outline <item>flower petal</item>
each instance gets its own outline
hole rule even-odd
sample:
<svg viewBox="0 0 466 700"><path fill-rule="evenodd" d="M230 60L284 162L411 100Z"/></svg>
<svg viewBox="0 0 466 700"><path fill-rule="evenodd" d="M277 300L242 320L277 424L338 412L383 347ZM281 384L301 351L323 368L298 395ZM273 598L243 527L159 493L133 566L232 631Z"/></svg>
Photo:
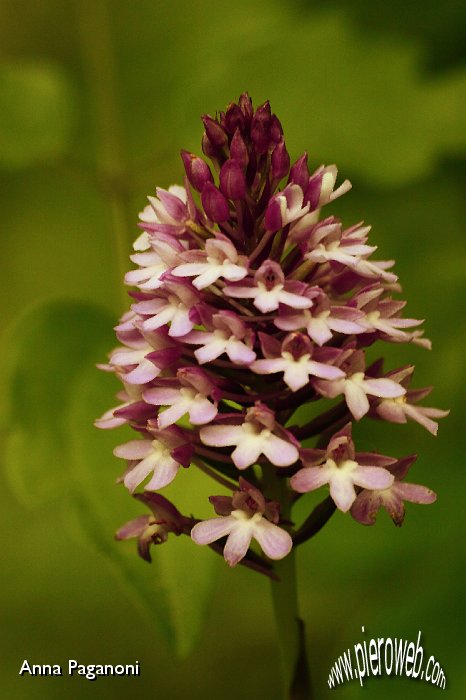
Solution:
<svg viewBox="0 0 466 700"><path fill-rule="evenodd" d="M242 365L252 363L256 357L256 353L243 343L232 338L226 343L226 352L229 358L233 363Z"/></svg>
<svg viewBox="0 0 466 700"><path fill-rule="evenodd" d="M145 390L143 397L146 402L155 405L172 405L176 403L180 400L180 390L175 388L167 387L156 387Z"/></svg>
<svg viewBox="0 0 466 700"><path fill-rule="evenodd" d="M296 462L299 457L299 453L296 446L272 434L264 442L262 449L263 454L268 458L270 462L276 466L288 466Z"/></svg>
<svg viewBox="0 0 466 700"><path fill-rule="evenodd" d="M336 471L332 475L330 482L330 495L339 509L344 512L347 512L350 508L356 497L352 479L350 474L342 472Z"/></svg>
<svg viewBox="0 0 466 700"><path fill-rule="evenodd" d="M200 429L200 439L205 445L217 447L224 447L238 444L244 436L244 432L241 425L216 425Z"/></svg>
<svg viewBox="0 0 466 700"><path fill-rule="evenodd" d="M202 425L211 422L216 416L218 412L217 407L206 398L202 396L197 396L194 400L189 409L189 416L190 422L194 425Z"/></svg>
<svg viewBox="0 0 466 700"><path fill-rule="evenodd" d="M308 308L312 306L312 301L308 297L300 296L283 290L280 291L278 296L279 302L289 306L295 309L304 309Z"/></svg>
<svg viewBox="0 0 466 700"><path fill-rule="evenodd" d="M275 358L271 359L260 359L253 362L250 368L253 372L260 374L270 374L279 372L285 370L287 366L287 362L281 358Z"/></svg>
<svg viewBox="0 0 466 700"><path fill-rule="evenodd" d="M149 360L144 359L135 369L124 375L124 381L130 384L145 384L151 381L159 375L162 370Z"/></svg>
<svg viewBox="0 0 466 700"><path fill-rule="evenodd" d="M382 379L365 379L362 383L366 393L383 398L396 398L405 394L406 390L397 383L389 379L380 378Z"/></svg>
<svg viewBox="0 0 466 700"><path fill-rule="evenodd" d="M382 505L382 498L379 492L369 491L363 490L357 497L351 507L351 514L353 518L362 524L367 525L373 525L376 521L376 516L378 511Z"/></svg>
<svg viewBox="0 0 466 700"><path fill-rule="evenodd" d="M251 520L237 520L232 531L228 537L224 550L224 557L230 567L235 566L247 553L252 538L253 530Z"/></svg>
<svg viewBox="0 0 466 700"><path fill-rule="evenodd" d="M216 359L225 352L225 340L214 340L211 342L206 343L203 347L197 349L194 354L200 365L208 362L212 361Z"/></svg>
<svg viewBox="0 0 466 700"><path fill-rule="evenodd" d="M304 364L296 362L297 363L289 363L284 373L283 378L285 382L292 391L297 391L309 383L309 367Z"/></svg>
<svg viewBox="0 0 466 700"><path fill-rule="evenodd" d="M171 406L158 414L157 422L158 428L162 430L175 423L183 416L187 413L188 408L184 402L180 401L179 403L175 403Z"/></svg>
<svg viewBox="0 0 466 700"><path fill-rule="evenodd" d="M151 454L146 457L135 465L133 468L126 472L123 480L126 487L132 493L144 480L149 474L156 467L158 459L158 454L151 451Z"/></svg>
<svg viewBox="0 0 466 700"><path fill-rule="evenodd" d="M230 533L232 528L238 521L233 516L228 516L226 517L222 517L210 519L198 523L191 529L191 537L194 542L201 545L209 544Z"/></svg>
<svg viewBox="0 0 466 700"><path fill-rule="evenodd" d="M119 529L114 537L118 540L125 540L130 538L139 537L143 533L146 528L148 523L149 517L148 515L142 515L128 522Z"/></svg>
<svg viewBox="0 0 466 700"><path fill-rule="evenodd" d="M270 558L276 560L281 559L287 555L292 549L293 543L291 536L283 529L263 518L259 522L254 525L253 536L259 543L265 554Z"/></svg>
<svg viewBox="0 0 466 700"><path fill-rule="evenodd" d="M294 490L300 493L306 493L317 489L329 482L329 471L324 467L306 467L299 470L296 474L291 477L290 484Z"/></svg>
<svg viewBox="0 0 466 700"><path fill-rule="evenodd" d="M132 441L116 447L113 452L114 455L118 457L131 460L142 459L148 456L153 451L152 441L148 440L132 440Z"/></svg>
<svg viewBox="0 0 466 700"><path fill-rule="evenodd" d="M243 433L242 439L234 451L231 456L235 465L239 469L244 469L253 464L256 463L263 449L263 440L258 436L249 436Z"/></svg>
<svg viewBox="0 0 466 700"><path fill-rule="evenodd" d="M222 275L222 265L208 265L206 270L193 281L193 285L198 289L201 290L209 286L217 281Z"/></svg>
<svg viewBox="0 0 466 700"><path fill-rule="evenodd" d="M393 475L385 469L380 467L366 466L359 466L351 472L353 483L366 489L385 489L391 486L394 480Z"/></svg>
<svg viewBox="0 0 466 700"><path fill-rule="evenodd" d="M193 328L193 323L189 317L189 311L186 307L182 307L177 309L173 317L169 332L169 335L173 337L180 337L189 333Z"/></svg>
<svg viewBox="0 0 466 700"><path fill-rule="evenodd" d="M332 338L332 334L327 323L322 319L315 318L311 318L307 323L307 330L308 334L314 342L320 346L324 345L328 341Z"/></svg>
<svg viewBox="0 0 466 700"><path fill-rule="evenodd" d="M436 493L430 489L422 485L400 482L395 482L394 488L395 488L399 496L404 500L418 504L430 504L436 501L437 497Z"/></svg>
<svg viewBox="0 0 466 700"><path fill-rule="evenodd" d="M145 491L154 491L162 488L172 482L178 473L180 466L173 458L169 458L158 463L154 469L154 475L145 487Z"/></svg>
<svg viewBox="0 0 466 700"><path fill-rule="evenodd" d="M369 410L369 402L363 387L350 380L346 380L344 386L344 391L346 402L352 414L356 420L360 420Z"/></svg>

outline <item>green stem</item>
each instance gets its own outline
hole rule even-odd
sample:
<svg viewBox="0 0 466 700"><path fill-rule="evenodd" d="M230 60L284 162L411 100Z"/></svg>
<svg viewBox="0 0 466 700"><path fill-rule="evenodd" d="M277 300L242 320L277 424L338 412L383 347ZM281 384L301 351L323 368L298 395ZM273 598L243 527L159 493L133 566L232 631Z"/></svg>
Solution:
<svg viewBox="0 0 466 700"><path fill-rule="evenodd" d="M295 549L293 549L288 556L274 563L274 570L280 581L271 581L272 599L275 617L282 672L283 700L312 700L305 645L304 624L300 618L299 611L296 570ZM290 518L291 504L291 494L284 479L278 477L275 472L264 471L264 481L267 488L267 495L280 503L282 519L286 520Z"/></svg>
<svg viewBox="0 0 466 700"><path fill-rule="evenodd" d="M272 597L279 647L282 672L283 694L284 700L294 700L300 696L292 694L300 653L301 641L301 627L298 608L296 578L295 553L293 549L288 556L275 564L274 569L280 580L271 582Z"/></svg>

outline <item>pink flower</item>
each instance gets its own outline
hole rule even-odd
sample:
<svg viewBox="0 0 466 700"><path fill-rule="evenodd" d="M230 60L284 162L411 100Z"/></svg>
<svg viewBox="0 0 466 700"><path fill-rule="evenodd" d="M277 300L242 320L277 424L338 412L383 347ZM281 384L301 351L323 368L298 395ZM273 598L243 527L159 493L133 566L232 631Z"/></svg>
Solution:
<svg viewBox="0 0 466 700"><path fill-rule="evenodd" d="M142 397L142 390L140 386L136 385L127 384L122 391L117 394L117 397L123 402L107 411L99 418L95 420L94 425L101 429L109 429L123 425L131 420L135 423L141 423L145 426L147 421L152 415L152 408L143 402Z"/></svg>
<svg viewBox="0 0 466 700"><path fill-rule="evenodd" d="M310 177L307 186L305 194L305 201L309 201L311 210L319 208L343 195L350 190L352 186L349 180L345 180L336 190L334 189L338 173L336 165L325 166L321 165Z"/></svg>
<svg viewBox="0 0 466 700"><path fill-rule="evenodd" d="M450 411L429 407L419 406L415 405L432 391L432 387L427 387L422 389L407 389L406 393L404 396L393 399L386 398L376 403L373 410L374 414L383 419L395 423L405 423L410 419L415 421L424 427L433 435L437 435L438 425L432 418L441 418L448 415ZM414 370L413 365L408 367L388 373L389 377L403 386L407 388Z"/></svg>
<svg viewBox="0 0 466 700"><path fill-rule="evenodd" d="M165 369L179 358L179 350L171 344L167 336L162 330L144 336L141 334L137 339L127 340L128 347L119 347L110 354L109 369L116 371L124 378L124 383L139 385L148 383L158 376Z"/></svg>
<svg viewBox="0 0 466 700"><path fill-rule="evenodd" d="M212 422L218 411L217 406L220 393L215 385L202 369L186 367L178 370L177 375L177 380L171 380L169 384L147 389L143 394L145 402L158 406L169 406L166 410L158 414L157 425L161 430L171 425L188 413L190 422L194 425L201 425ZM213 403L209 401L208 396L214 397Z"/></svg>
<svg viewBox="0 0 466 700"><path fill-rule="evenodd" d="M170 483L177 475L180 465L189 466L190 457L192 452L183 434L178 428L174 427L161 431L152 426L149 430L152 439L134 440L115 448L114 452L115 456L129 460L129 466L121 479L131 493L152 473L152 477L145 487L149 492L162 488Z"/></svg>
<svg viewBox="0 0 466 700"><path fill-rule="evenodd" d="M179 535L184 531L185 519L169 501L161 495L152 493L134 494L134 497L149 507L153 515L142 515L128 522L117 531L114 539L123 540L138 538L138 554L147 562L151 563L150 544L158 545L166 542L169 533Z"/></svg>
<svg viewBox="0 0 466 700"><path fill-rule="evenodd" d="M236 298L252 298L255 306L264 314L278 309L279 304L285 304L298 309L309 308L312 304L312 300L302 295L307 286L297 281L286 282L283 272L279 264L268 259L261 266L254 275L254 281L249 280L249 286L228 286L224 288L224 293L228 296Z"/></svg>
<svg viewBox="0 0 466 700"><path fill-rule="evenodd" d="M165 276L163 288L156 290L155 294L151 299L140 301L132 307L135 312L145 317L142 326L145 331L151 331L170 323L168 334L175 338L185 335L191 331L194 325L191 314L192 307L198 302L199 298L193 287L170 276Z"/></svg>
<svg viewBox="0 0 466 700"><path fill-rule="evenodd" d="M334 219L327 222L322 222L314 227L308 242L308 252L304 255L305 259L318 263L338 263L346 266L353 270L362 277L381 278L388 282L395 282L398 278L392 273L385 272L385 268L392 265L394 261L374 262L367 259L376 249L376 247L366 245L367 235L370 230L369 226L356 225L343 231L341 223ZM292 235L297 236L296 229Z"/></svg>
<svg viewBox="0 0 466 700"><path fill-rule="evenodd" d="M275 231L292 222L304 216L309 211L309 203L303 206L304 194L300 186L296 184L289 184L284 190L270 199L265 215L265 224L266 230Z"/></svg>
<svg viewBox="0 0 466 700"><path fill-rule="evenodd" d="M401 385L391 379L383 378L366 378L365 373L364 355L362 351L349 351L349 357L342 367L346 372L346 377L329 382L325 380L315 380L314 385L319 393L329 398L334 398L340 394L344 394L346 402L354 418L359 421L369 410L370 406L367 396L375 396L381 398L397 398L402 396L407 392Z"/></svg>
<svg viewBox="0 0 466 700"><path fill-rule="evenodd" d="M365 327L357 322L364 316L361 312L351 307L339 305L331 305L327 296L318 288L310 288L303 294L312 300L312 308L299 311L285 307L280 307L280 314L274 322L279 329L288 331L305 329L312 340L320 346L328 342L336 333L351 335L365 332Z"/></svg>
<svg viewBox="0 0 466 700"><path fill-rule="evenodd" d="M258 458L262 454L273 464L280 467L292 465L298 458L299 454L291 434L276 424L273 412L266 408L263 404L257 403L255 407L247 410L245 422L239 425L215 425L202 428L200 432L201 441L206 445L215 447L236 446L231 456L236 467L242 470L257 462ZM272 431L277 430L285 437L280 437Z"/></svg>
<svg viewBox="0 0 466 700"><path fill-rule="evenodd" d="M240 478L240 491L234 492L233 498L223 497L214 497L210 499L220 517L211 519L197 523L191 531L191 537L195 543L203 545L210 544L223 537L228 536L224 549L224 558L231 567L235 566L246 555L252 539L256 539L264 552L271 559L281 559L289 553L292 547L292 539L288 532L277 526L278 518L277 504L266 502L262 494L244 479Z"/></svg>
<svg viewBox="0 0 466 700"><path fill-rule="evenodd" d="M202 346L193 353L200 364L213 361L225 353L234 364L243 365L249 364L256 358L256 354L251 347L255 335L248 329L246 325L235 313L221 310L217 313L213 313L206 308L200 307L199 312L203 324L209 331L203 331L193 330L183 338L183 342Z"/></svg>
<svg viewBox="0 0 466 700"><path fill-rule="evenodd" d="M377 285L372 285L360 291L352 300L352 304L362 311L363 315L358 322L365 330L365 332L377 332L382 335L385 339L401 342L410 342L414 337L412 333L408 333L400 329L414 327L420 325L424 321L416 319L401 318L398 313L406 306L406 302L402 301L395 301L390 298L381 298L385 290Z"/></svg>
<svg viewBox="0 0 466 700"><path fill-rule="evenodd" d="M285 337L282 343L274 338L264 334L260 334L263 353L267 359L260 359L253 362L249 367L258 374L267 374L282 372L285 383L294 391L298 390L308 384L310 375L330 380L344 378L344 372L339 368L327 363L330 359L331 350L321 350L321 359L326 361L316 361L320 351L315 352L312 344L308 338L298 333L292 333Z"/></svg>
<svg viewBox="0 0 466 700"><path fill-rule="evenodd" d="M138 286L141 290L153 290L163 286L162 275L178 262L178 257L185 249L179 241L171 236L162 234L158 234L157 240L152 239L148 240L152 250L131 255L130 258L140 268L129 272L125 276L125 282L130 285Z"/></svg>
<svg viewBox="0 0 466 700"><path fill-rule="evenodd" d="M142 251L150 249L151 245L150 238L150 231L157 231L160 233L165 233L178 234L184 232L186 223L190 215L190 210L186 188L178 185L171 185L167 191L157 187L157 197L148 197L150 204L145 207L143 211L139 213L140 224L144 231L136 240L133 246L136 251Z"/></svg>
<svg viewBox="0 0 466 700"><path fill-rule="evenodd" d="M430 504L436 501L437 495L430 489L421 485L406 483L402 481L416 459L416 454L399 460L393 464L388 466L389 471L394 475L395 479L391 485L383 489L378 488L370 491L364 489L358 495L351 508L351 514L355 520L365 525L371 525L375 524L377 511L382 507L386 510L396 525L401 526L404 520L405 512L403 501L407 501L418 504Z"/></svg>
<svg viewBox="0 0 466 700"><path fill-rule="evenodd" d="M290 483L293 489L301 493L312 491L326 484L330 485L330 494L338 508L344 512L348 511L356 497L355 486L364 487L369 489L390 487L394 478L384 467L391 465L397 460L382 455L366 453L355 453L354 446L351 435L351 423L348 423L343 429L333 435L326 450L310 449L301 450L302 463L311 465L299 470L291 479Z"/></svg>
<svg viewBox="0 0 466 700"><path fill-rule="evenodd" d="M239 255L236 249L226 236L217 233L215 238L207 240L205 246L205 251L188 251L180 255L181 259L187 261L183 264L179 265L172 270L173 275L179 277L195 277L192 284L200 290L214 283L221 278L231 281L237 281L243 279L248 273L246 257Z"/></svg>

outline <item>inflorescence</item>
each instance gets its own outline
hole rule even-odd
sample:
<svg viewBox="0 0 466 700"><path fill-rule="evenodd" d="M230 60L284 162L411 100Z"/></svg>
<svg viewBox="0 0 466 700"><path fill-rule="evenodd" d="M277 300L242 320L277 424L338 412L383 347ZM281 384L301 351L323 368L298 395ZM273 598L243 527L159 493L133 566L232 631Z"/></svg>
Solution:
<svg viewBox="0 0 466 700"><path fill-rule="evenodd" d="M95 422L101 429L129 424L140 437L116 448L115 455L128 461L120 482L152 511L122 526L116 539L137 538L139 555L150 562L150 545L165 542L169 533L190 535L196 544L209 544L233 566L239 562L273 576L272 559L282 559L295 546L315 535L337 507L365 525L373 524L379 507L384 507L398 526L404 521L404 501L431 503L437 498L429 488L403 481L417 456L398 458L355 450L351 426L365 417L399 423L414 420L436 435L436 419L449 412L417 405L432 389L411 389L412 364L385 373L381 359L367 366L365 349L379 341L430 346L419 327L422 321L401 316L406 302L391 297L401 289L392 270L393 262L372 260L376 247L367 244L370 227L360 223L344 229L340 219L322 211L352 187L347 179L336 188L337 168L331 164L309 173L306 152L291 166L280 122L267 102L254 111L250 97L245 93L215 118L205 115L202 148L205 159L182 150L181 155L186 175L184 185L158 189L140 215L141 235L136 239L131 259L137 267L125 276L134 302L115 329L119 343L104 368L115 373L123 385L119 404ZM209 498L218 517L202 521L183 515L158 491L177 478L189 482L186 469L200 468L232 493ZM290 519L289 506L304 493L329 485L330 494L298 528ZM297 409L305 405L312 419L301 425L293 421ZM254 538L266 557L249 547ZM313 438L315 447L303 446Z"/></svg>

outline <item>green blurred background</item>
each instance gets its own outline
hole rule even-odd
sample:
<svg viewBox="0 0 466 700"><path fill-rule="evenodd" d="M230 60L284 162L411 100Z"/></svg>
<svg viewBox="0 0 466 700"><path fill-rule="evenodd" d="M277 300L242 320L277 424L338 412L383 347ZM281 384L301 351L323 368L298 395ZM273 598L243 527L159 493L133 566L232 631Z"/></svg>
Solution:
<svg viewBox="0 0 466 700"><path fill-rule="evenodd" d="M222 109L246 88L257 106L267 98L282 121L292 157L308 149L312 165L335 162L354 187L335 209L348 225L363 218L373 224L372 243L378 244L382 259L395 257L410 316L425 318L433 352L409 346L385 348L389 367L415 362L415 386L436 385L431 405L452 409L436 440L417 425L397 426L366 421L355 430L358 445L395 455L420 453L410 480L427 484L440 494L435 506L407 508L406 524L399 530L381 513L376 527L366 528L338 513L318 537L300 550L300 595L317 698L435 698L440 690L410 679L374 678L361 690L356 681L329 692L325 679L336 656L364 637L389 636L415 640L420 629L425 650L439 661L447 677L447 697L466 698L464 627L464 478L465 290L464 200L466 141L465 6L455 0L414 2L238 0L224 4L190 0L40 0L5 1L0 6L0 152L2 345L1 382L3 560L1 685L3 697L40 699L103 697L226 698L278 698L278 667L268 581L240 567L231 572L213 553L178 540L154 552L152 568L137 558L132 543L113 543L113 531L140 510L114 481L122 468L111 452L129 433L103 433L92 428L92 419L114 403L115 380L93 369L113 345L112 324L127 304L121 280L144 196L181 179L180 147L200 152L201 114ZM141 663L141 678L20 678L20 663L64 663L71 657L83 663ZM212 491L203 478L189 471L166 491L185 510L208 516L209 506L194 504Z"/></svg>

